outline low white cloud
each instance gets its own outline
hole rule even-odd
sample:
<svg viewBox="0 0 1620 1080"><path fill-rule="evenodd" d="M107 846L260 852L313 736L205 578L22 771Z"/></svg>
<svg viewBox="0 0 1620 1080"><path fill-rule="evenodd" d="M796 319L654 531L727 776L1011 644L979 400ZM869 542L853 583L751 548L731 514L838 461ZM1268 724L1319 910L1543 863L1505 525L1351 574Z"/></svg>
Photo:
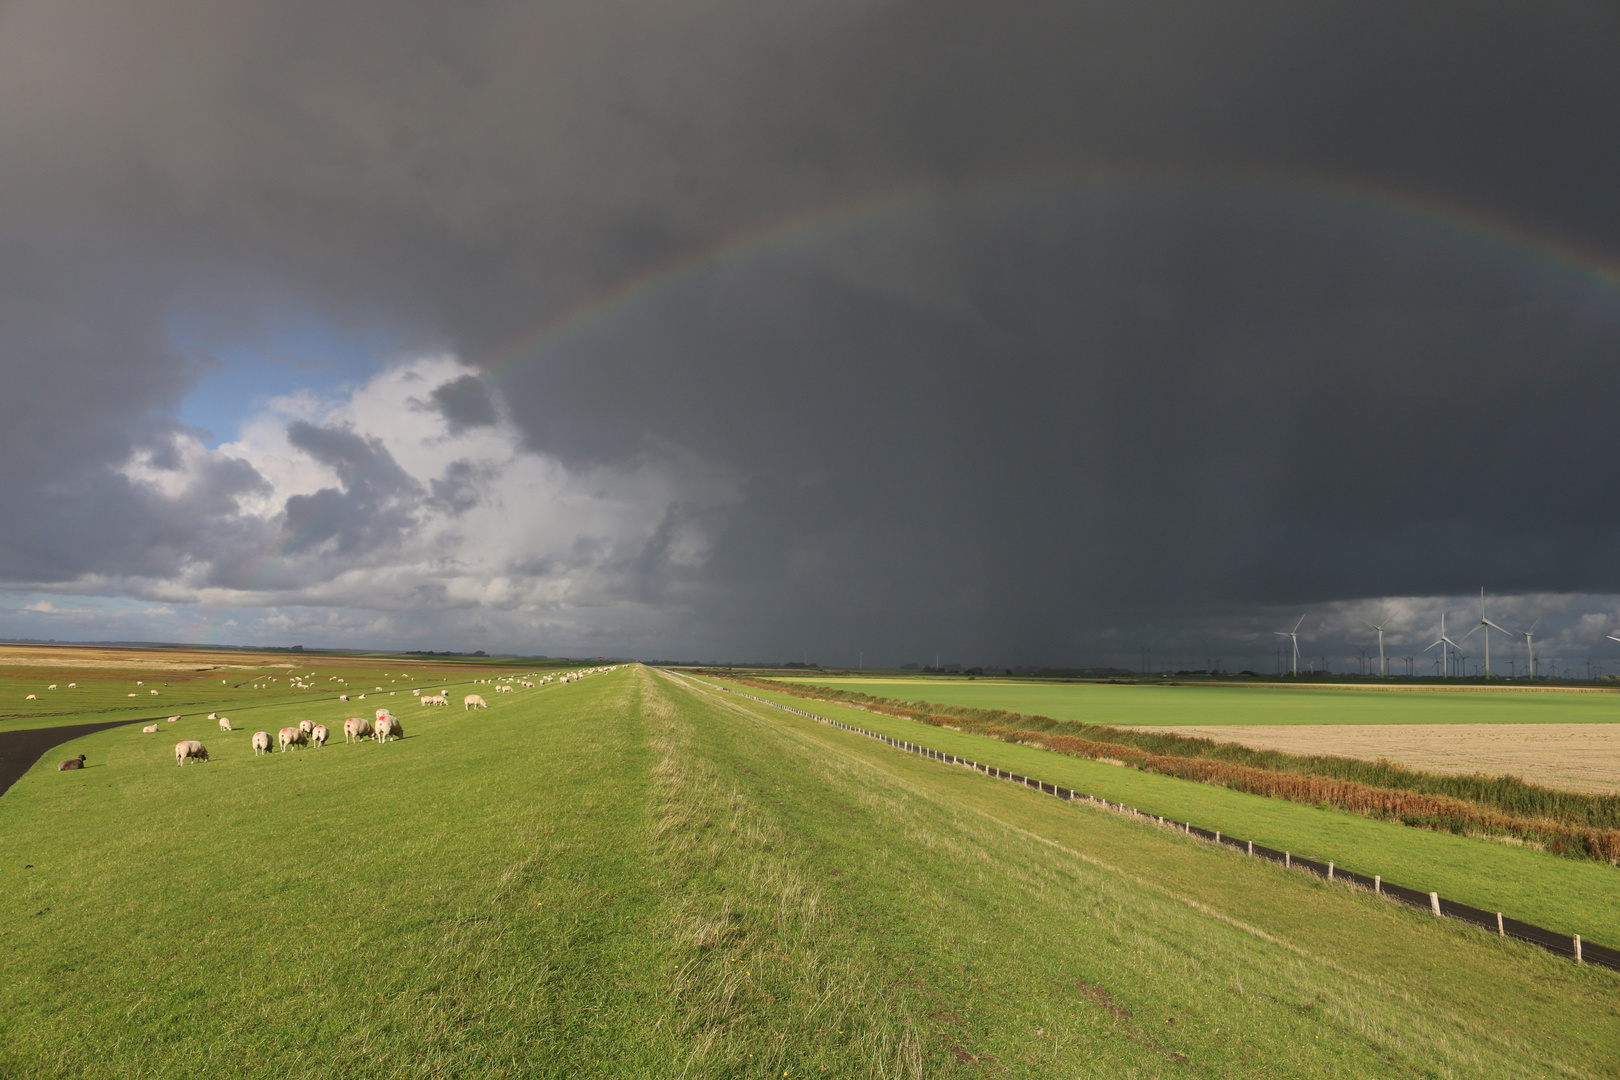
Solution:
<svg viewBox="0 0 1620 1080"><path fill-rule="evenodd" d="M300 390L275 398L242 425L237 438L213 448L183 430L167 446L147 447L127 461L122 474L186 538L150 573L94 572L48 591L136 598L168 604L173 637L236 635L243 643L307 634L318 644L432 644L435 634L482 635L498 648L540 650L536 636L580 642L616 637L623 643L679 605L683 579L701 570L709 548L703 512L735 497L731 479L674 451L630 466L575 469L527 449L495 387L459 359L440 355L407 359L328 399ZM45 599L27 609L66 615ZM99 623L106 611L73 611Z"/></svg>

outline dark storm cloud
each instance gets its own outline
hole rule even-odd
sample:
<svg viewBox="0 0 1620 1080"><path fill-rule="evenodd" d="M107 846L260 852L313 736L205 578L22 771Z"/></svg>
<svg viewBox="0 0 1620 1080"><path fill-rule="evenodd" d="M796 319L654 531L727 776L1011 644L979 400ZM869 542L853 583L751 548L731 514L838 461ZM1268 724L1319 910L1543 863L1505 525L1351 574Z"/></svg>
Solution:
<svg viewBox="0 0 1620 1080"><path fill-rule="evenodd" d="M303 306L481 361L627 274L765 223L907 184L935 194L696 275L518 363L430 391L453 434L497 421L492 385L533 447L583 471L661 460L736 477L740 496L722 505L681 505L650 536L613 538L619 595L662 606L690 645L753 655L858 648L892 663L940 647L983 659L1069 660L1113 649L1106 631L1368 595L1460 591L1485 577L1499 590L1620 590L1611 558L1620 523L1604 494L1620 477L1606 419L1619 388L1620 304L1612 286L1396 207L1418 197L1609 252L1620 250L1620 20L1610 5L850 3L803 7L745 4L164 4L125 8L60 1L9 6L0 18L0 191L11 212L0 256L0 383L9 401L0 575L19 582L127 572L241 544L244 525L223 508L254 479L224 476L187 527L113 471L134 452L164 453L175 407L196 374L164 333L176 307L240 328ZM342 485L287 504L290 543L300 552L332 543L354 558L387 547L421 508L457 515L480 499L479 478L451 471L424 493L362 433L294 425L292 443L340 473ZM1398 194L1365 200L1327 193L1312 175ZM560 550L524 564L551 568L576 557Z"/></svg>

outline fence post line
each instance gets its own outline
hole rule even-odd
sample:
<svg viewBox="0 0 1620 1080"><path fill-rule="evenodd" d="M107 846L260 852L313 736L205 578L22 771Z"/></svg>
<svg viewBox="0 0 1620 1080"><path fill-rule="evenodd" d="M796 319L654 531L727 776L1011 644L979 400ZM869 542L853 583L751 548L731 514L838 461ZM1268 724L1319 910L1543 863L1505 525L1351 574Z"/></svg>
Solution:
<svg viewBox="0 0 1620 1080"><path fill-rule="evenodd" d="M1334 880L1334 862L1330 861L1328 865L1328 880Z"/></svg>
<svg viewBox="0 0 1620 1080"><path fill-rule="evenodd" d="M1253 854L1253 844L1252 840L1247 842L1247 854L1252 857Z"/></svg>
<svg viewBox="0 0 1620 1080"><path fill-rule="evenodd" d="M1285 851L1285 867L1291 868L1291 852Z"/></svg>
<svg viewBox="0 0 1620 1080"><path fill-rule="evenodd" d="M1215 830L1215 836L1214 841L1219 845L1221 838L1221 834L1219 830Z"/></svg>
<svg viewBox="0 0 1620 1080"><path fill-rule="evenodd" d="M1583 963L1581 939L1577 933L1573 938L1574 960L1578 965Z"/></svg>
<svg viewBox="0 0 1620 1080"><path fill-rule="evenodd" d="M1499 936L1505 937L1505 932L1502 912L1497 912L1496 915L1497 925Z"/></svg>
<svg viewBox="0 0 1620 1080"><path fill-rule="evenodd" d="M1430 891L1429 895L1431 910L1436 917L1440 917L1441 915L1438 893Z"/></svg>
<svg viewBox="0 0 1620 1080"><path fill-rule="evenodd" d="M1375 875L1375 893L1381 894L1381 875Z"/></svg>

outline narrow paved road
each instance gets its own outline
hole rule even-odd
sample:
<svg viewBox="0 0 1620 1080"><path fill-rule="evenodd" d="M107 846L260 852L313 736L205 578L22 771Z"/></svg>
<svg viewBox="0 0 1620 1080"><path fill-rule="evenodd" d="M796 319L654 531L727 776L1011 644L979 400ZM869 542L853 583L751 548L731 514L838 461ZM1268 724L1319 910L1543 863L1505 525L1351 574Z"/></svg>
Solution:
<svg viewBox="0 0 1620 1080"><path fill-rule="evenodd" d="M44 755L54 747L82 736L106 729L136 723L144 724L160 718L147 717L139 719L104 722L6 732L0 732L0 795L2 795Z"/></svg>

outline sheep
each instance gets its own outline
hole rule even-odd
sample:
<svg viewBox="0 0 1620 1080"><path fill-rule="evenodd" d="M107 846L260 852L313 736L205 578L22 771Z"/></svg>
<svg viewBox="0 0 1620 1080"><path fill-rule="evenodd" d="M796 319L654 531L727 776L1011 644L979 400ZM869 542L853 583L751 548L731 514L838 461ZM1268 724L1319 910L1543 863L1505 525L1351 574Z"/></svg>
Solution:
<svg viewBox="0 0 1620 1080"><path fill-rule="evenodd" d="M181 715L174 715L166 718L166 722L172 723L177 722L181 719Z"/></svg>
<svg viewBox="0 0 1620 1080"><path fill-rule="evenodd" d="M413 696L421 696L421 689L413 689L411 692Z"/></svg>
<svg viewBox="0 0 1620 1080"><path fill-rule="evenodd" d="M154 733L158 731L158 724L153 724L144 727L141 729L142 733Z"/></svg>
<svg viewBox="0 0 1620 1080"><path fill-rule="evenodd" d="M62 761L58 766L58 771L66 771L82 769L84 767L85 755L81 754L75 758Z"/></svg>
<svg viewBox="0 0 1620 1080"><path fill-rule="evenodd" d="M195 758L205 762L209 761L209 753L201 742L194 740L184 740L176 744L175 753L178 765L183 766L188 758Z"/></svg>
<svg viewBox="0 0 1620 1080"><path fill-rule="evenodd" d="M47 686L47 690L52 691L57 690L57 684L50 684Z"/></svg>
<svg viewBox="0 0 1620 1080"><path fill-rule="evenodd" d="M513 692L513 688L508 685L500 685L496 687L496 692Z"/></svg>
<svg viewBox="0 0 1620 1080"><path fill-rule="evenodd" d="M349 695L345 694L340 694L339 697L340 702L345 702L349 701Z"/></svg>
<svg viewBox="0 0 1620 1080"><path fill-rule="evenodd" d="M480 695L466 695L464 698L464 711L476 707L488 708L487 704Z"/></svg>
<svg viewBox="0 0 1620 1080"><path fill-rule="evenodd" d="M207 717L208 720L212 721L218 719L218 714L212 711Z"/></svg>
<svg viewBox="0 0 1620 1080"><path fill-rule="evenodd" d="M68 684L68 688L73 689L71 688L76 688L76 682L74 683L70 683Z"/></svg>
<svg viewBox="0 0 1620 1080"><path fill-rule="evenodd" d="M286 753L291 746L307 746L307 735L302 729L295 727L288 727L279 730L279 740L281 752Z"/></svg>
<svg viewBox="0 0 1620 1080"><path fill-rule="evenodd" d="M306 737L311 734L315 725L313 721L307 719L299 721L298 729L303 732Z"/></svg>
<svg viewBox="0 0 1620 1080"><path fill-rule="evenodd" d="M25 700L37 700L37 695L33 694L30 694L26 696Z"/></svg>
<svg viewBox="0 0 1620 1080"><path fill-rule="evenodd" d="M272 740L268 732L259 731L253 734L251 742L256 757L262 753L267 754L272 753Z"/></svg>
<svg viewBox="0 0 1620 1080"><path fill-rule="evenodd" d="M158 696L159 692L157 689L151 689L149 692L151 696Z"/></svg>
<svg viewBox="0 0 1620 1080"><path fill-rule="evenodd" d="M138 686L144 685L143 681L137 679L136 684Z"/></svg>
<svg viewBox="0 0 1620 1080"><path fill-rule="evenodd" d="M357 700L364 700L366 695L362 693L358 695Z"/></svg>
<svg viewBox="0 0 1620 1080"><path fill-rule="evenodd" d="M233 730L231 722L228 717L221 717L218 722L219 728L223 732L229 733Z"/></svg>
<svg viewBox="0 0 1620 1080"><path fill-rule="evenodd" d="M372 723L364 718L348 718L344 724L346 743L357 743L372 733Z"/></svg>
<svg viewBox="0 0 1620 1080"><path fill-rule="evenodd" d="M132 698L134 698L138 696L134 693L130 693L126 696Z"/></svg>
<svg viewBox="0 0 1620 1080"><path fill-rule="evenodd" d="M398 720L391 716L385 716L377 721L374 727L376 741L380 743L387 743L391 738L396 739L404 738L402 726Z"/></svg>
<svg viewBox="0 0 1620 1080"><path fill-rule="evenodd" d="M317 724L312 730L311 735L311 739L315 748L319 748L323 746L327 740L329 733L328 729L325 725Z"/></svg>
<svg viewBox="0 0 1620 1080"><path fill-rule="evenodd" d="M380 708L375 711L375 719L380 719L391 714L390 710L387 708Z"/></svg>

